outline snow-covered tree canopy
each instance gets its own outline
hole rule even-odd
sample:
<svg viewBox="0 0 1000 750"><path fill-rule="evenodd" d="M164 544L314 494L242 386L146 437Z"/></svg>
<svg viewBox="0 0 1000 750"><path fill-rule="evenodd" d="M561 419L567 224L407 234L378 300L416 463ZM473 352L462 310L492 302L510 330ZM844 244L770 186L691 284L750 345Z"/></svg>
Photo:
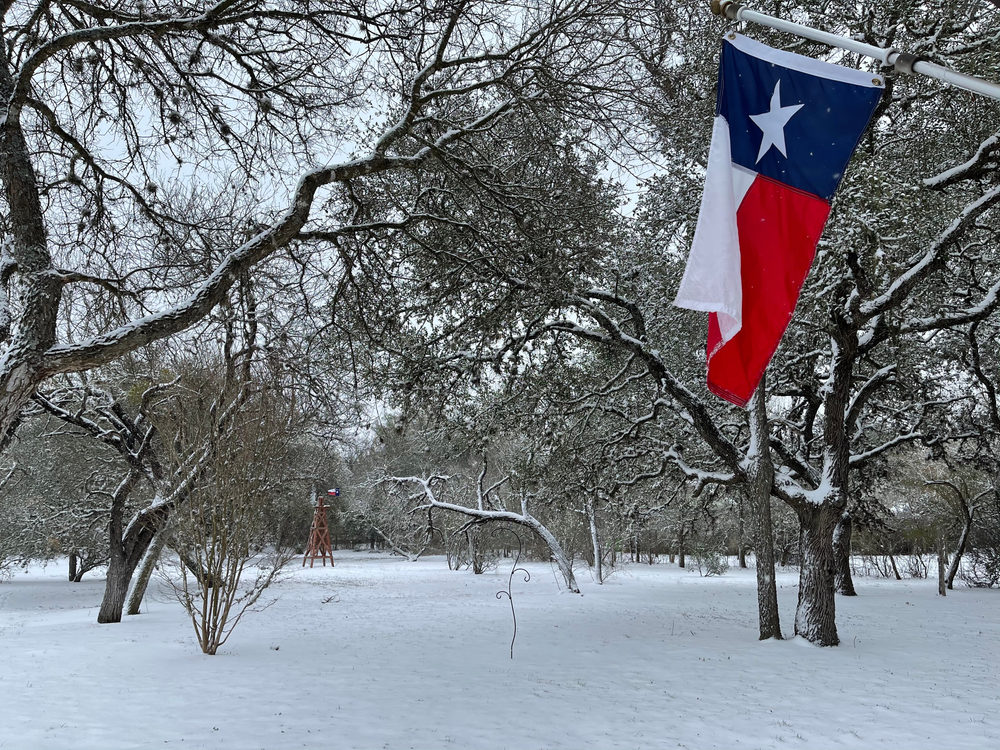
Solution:
<svg viewBox="0 0 1000 750"><path fill-rule="evenodd" d="M476 157L468 142L518 119L561 117L609 123L615 101L632 92L631 65L625 63L629 4L604 0L528 0L524 2L345 2L234 0L215 2L5 2L3 9L4 54L0 68L0 177L3 193L0 332L6 340L0 378L4 382L0 429L5 435L36 384L54 373L87 369L193 325L223 300L236 281L265 259L304 240L324 242L321 257L294 256L305 267L300 283L306 293L350 278L354 268L378 262L377 232L434 223L442 194L432 183L413 190L427 168L464 170ZM499 165L482 165L480 190L489 192Z"/></svg>

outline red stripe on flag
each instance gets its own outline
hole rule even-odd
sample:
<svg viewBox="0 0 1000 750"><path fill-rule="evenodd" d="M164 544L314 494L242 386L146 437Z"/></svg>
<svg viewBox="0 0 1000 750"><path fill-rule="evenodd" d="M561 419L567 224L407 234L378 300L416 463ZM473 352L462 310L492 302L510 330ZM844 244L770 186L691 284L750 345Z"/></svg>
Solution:
<svg viewBox="0 0 1000 750"><path fill-rule="evenodd" d="M829 213L829 205L820 198L794 189L759 175L746 194L736 214L740 248L743 301L742 328L731 340L722 345L716 314L710 314L708 336L708 387L715 394L741 407L746 405L760 380L788 325L813 259L816 246Z"/></svg>

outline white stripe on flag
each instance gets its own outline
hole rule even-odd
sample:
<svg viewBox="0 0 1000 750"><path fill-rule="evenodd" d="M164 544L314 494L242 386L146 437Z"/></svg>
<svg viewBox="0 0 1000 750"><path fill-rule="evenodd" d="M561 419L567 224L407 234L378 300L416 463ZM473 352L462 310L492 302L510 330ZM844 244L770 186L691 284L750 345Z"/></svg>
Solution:
<svg viewBox="0 0 1000 750"><path fill-rule="evenodd" d="M718 115L714 122L705 185L696 229L684 275L674 305L704 312L716 312L723 342L730 340L742 328L742 290L739 243L735 213L756 174L743 169L735 170L732 163L728 122Z"/></svg>

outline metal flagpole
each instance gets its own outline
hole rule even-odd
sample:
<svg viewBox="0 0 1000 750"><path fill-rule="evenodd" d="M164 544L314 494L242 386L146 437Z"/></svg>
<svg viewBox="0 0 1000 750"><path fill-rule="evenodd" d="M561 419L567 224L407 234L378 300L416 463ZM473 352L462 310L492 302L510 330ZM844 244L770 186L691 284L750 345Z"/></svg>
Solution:
<svg viewBox="0 0 1000 750"><path fill-rule="evenodd" d="M900 72L922 74L979 94L1000 100L1000 84L957 72L914 55L902 52L893 48L881 48L838 35L784 20L745 8L734 0L711 0L712 12L734 21L746 21L766 26L876 59Z"/></svg>

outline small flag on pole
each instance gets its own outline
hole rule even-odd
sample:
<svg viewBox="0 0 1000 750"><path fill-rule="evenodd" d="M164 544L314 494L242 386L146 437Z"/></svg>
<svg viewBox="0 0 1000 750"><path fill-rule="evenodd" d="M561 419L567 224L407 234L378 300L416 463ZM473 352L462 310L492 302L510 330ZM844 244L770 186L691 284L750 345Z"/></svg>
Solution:
<svg viewBox="0 0 1000 750"><path fill-rule="evenodd" d="M334 497L338 497L340 494L340 489L338 488L328 489L328 495Z"/></svg>
<svg viewBox="0 0 1000 750"><path fill-rule="evenodd" d="M742 408L749 401L788 326L830 210L832 197L882 94L882 77L772 48L732 32L724 37L719 76L716 112L700 214L686 269L674 304L709 313L707 352L709 390Z"/></svg>

